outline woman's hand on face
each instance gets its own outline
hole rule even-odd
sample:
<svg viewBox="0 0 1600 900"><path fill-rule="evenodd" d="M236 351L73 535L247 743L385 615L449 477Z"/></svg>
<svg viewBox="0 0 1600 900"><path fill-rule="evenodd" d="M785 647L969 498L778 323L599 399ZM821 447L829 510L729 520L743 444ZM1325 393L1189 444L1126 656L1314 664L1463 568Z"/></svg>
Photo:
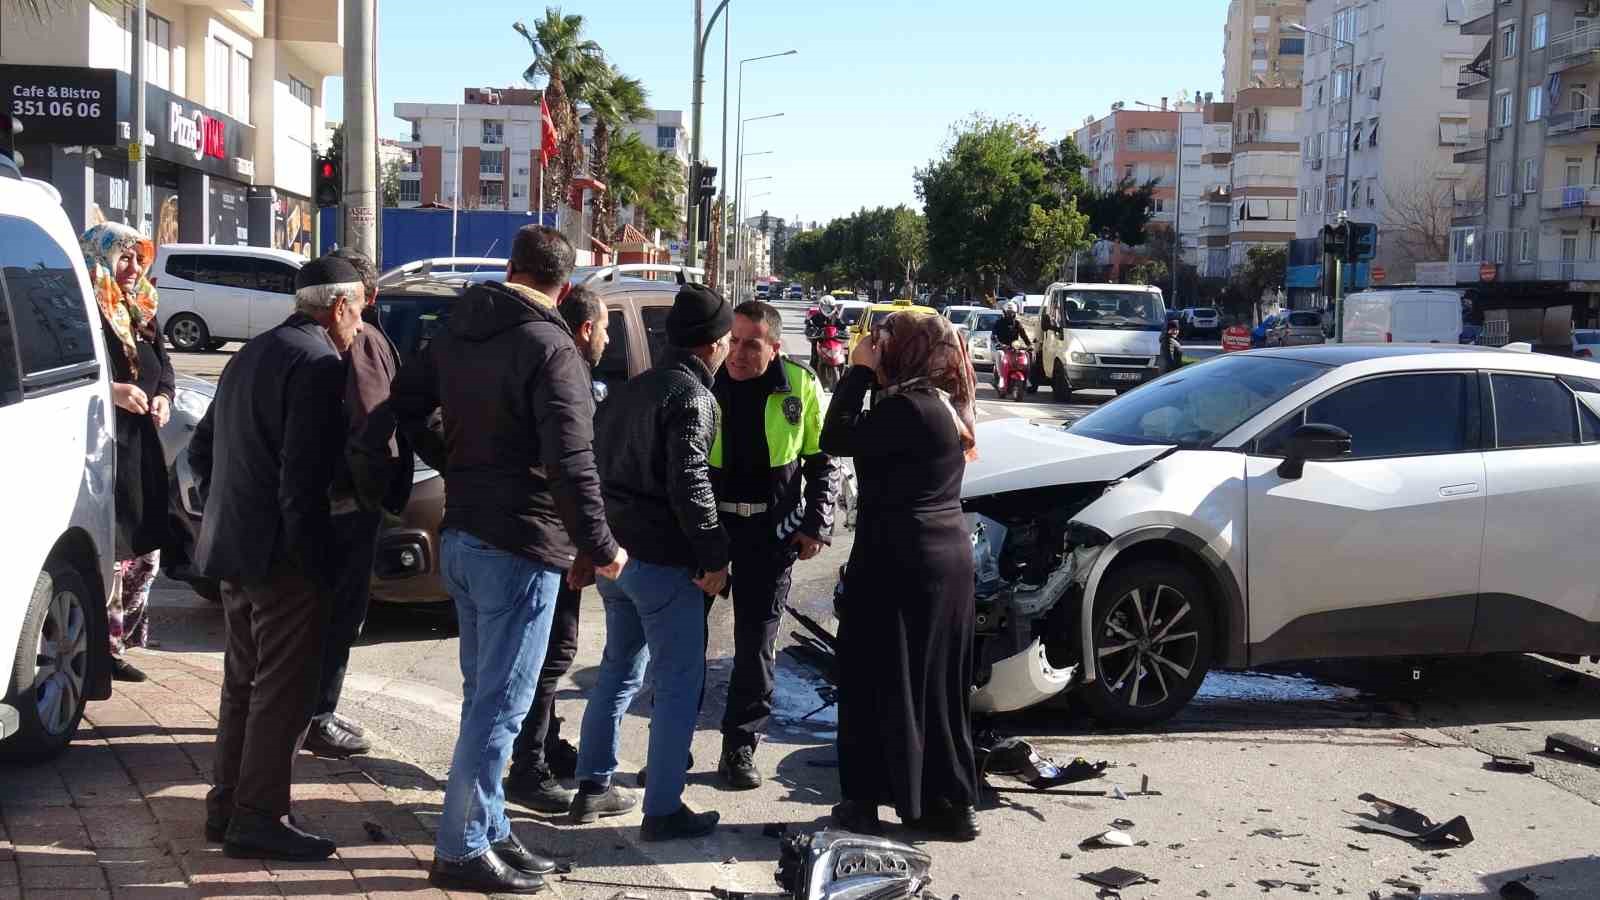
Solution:
<svg viewBox="0 0 1600 900"><path fill-rule="evenodd" d="M171 407L170 402L166 396L157 394L150 402L150 413L154 420L157 427L163 429L171 418Z"/></svg>
<svg viewBox="0 0 1600 900"><path fill-rule="evenodd" d="M868 367L876 372L881 356L881 348L877 345L878 338L876 334L870 334L862 337L853 351L851 357L851 364Z"/></svg>
<svg viewBox="0 0 1600 900"><path fill-rule="evenodd" d="M151 409L148 397L137 385L129 383L113 383L112 388L113 402L117 407L134 414L141 415L149 413Z"/></svg>

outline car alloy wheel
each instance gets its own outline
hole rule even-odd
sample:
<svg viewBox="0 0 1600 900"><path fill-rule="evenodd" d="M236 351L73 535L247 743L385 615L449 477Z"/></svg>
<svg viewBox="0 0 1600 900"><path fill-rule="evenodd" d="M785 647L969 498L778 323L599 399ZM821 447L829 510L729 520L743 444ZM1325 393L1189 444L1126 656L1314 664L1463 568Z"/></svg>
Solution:
<svg viewBox="0 0 1600 900"><path fill-rule="evenodd" d="M200 351L208 349L211 343L210 333L202 320L190 314L181 314L172 318L167 327L167 335L175 349L185 352Z"/></svg>
<svg viewBox="0 0 1600 900"><path fill-rule="evenodd" d="M54 755L64 749L75 734L85 708L90 662L106 645L105 621L87 601L95 595L82 574L67 562L52 557L38 575L21 624L18 650L7 683L6 702L19 712L19 732L0 743L0 760L40 760Z"/></svg>
<svg viewBox="0 0 1600 900"><path fill-rule="evenodd" d="M1113 572L1100 587L1093 620L1093 642L1097 680L1085 686L1085 702L1098 718L1119 725L1146 725L1169 718L1194 695L1210 666L1215 630L1209 598L1194 577L1183 567L1167 562L1148 562Z"/></svg>
<svg viewBox="0 0 1600 900"><path fill-rule="evenodd" d="M33 691L39 722L51 735L59 735L75 727L77 715L81 712L89 656L87 618L82 597L69 586L58 586L51 598L39 636Z"/></svg>

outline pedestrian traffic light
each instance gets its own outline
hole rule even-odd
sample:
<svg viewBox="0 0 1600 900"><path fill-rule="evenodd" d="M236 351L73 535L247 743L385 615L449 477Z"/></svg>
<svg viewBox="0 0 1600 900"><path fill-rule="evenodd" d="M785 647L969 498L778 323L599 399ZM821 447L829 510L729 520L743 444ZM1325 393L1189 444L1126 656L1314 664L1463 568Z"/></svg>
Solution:
<svg viewBox="0 0 1600 900"><path fill-rule="evenodd" d="M1326 255L1330 255L1342 260L1345 258L1348 244L1346 223L1341 223L1337 225L1325 225L1323 231L1323 251Z"/></svg>
<svg viewBox="0 0 1600 900"><path fill-rule="evenodd" d="M1375 223L1348 222L1346 226L1345 251L1344 261L1349 264L1375 259L1378 229Z"/></svg>
<svg viewBox="0 0 1600 900"><path fill-rule="evenodd" d="M717 192L715 179L719 171L717 167L701 163L696 166L696 196L699 201L708 202L714 199Z"/></svg>
<svg viewBox="0 0 1600 900"><path fill-rule="evenodd" d="M329 207L338 206L342 197L343 188L338 161L332 156L320 156L314 162L314 199L318 207Z"/></svg>

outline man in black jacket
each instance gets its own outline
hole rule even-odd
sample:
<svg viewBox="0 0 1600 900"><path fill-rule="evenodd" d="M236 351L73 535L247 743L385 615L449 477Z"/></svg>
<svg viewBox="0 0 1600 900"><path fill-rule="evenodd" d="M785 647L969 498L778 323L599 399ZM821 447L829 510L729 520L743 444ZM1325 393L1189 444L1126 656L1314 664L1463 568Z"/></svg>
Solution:
<svg viewBox="0 0 1600 900"><path fill-rule="evenodd" d="M284 323L246 343L223 372L215 399L190 442L190 459L206 504L195 554L200 573L222 580L226 640L213 787L207 798L206 837L225 843L225 853L240 858L321 859L333 854L334 843L296 828L289 817L291 766L311 718L338 559L333 559L329 493L344 446L345 353L361 328L365 295L359 274L347 261L323 257L304 266L297 277L296 310Z"/></svg>
<svg viewBox="0 0 1600 900"><path fill-rule="evenodd" d="M444 474L447 500L441 531L441 568L458 613L464 690L463 715L440 819L430 882L445 889L524 893L540 890L556 862L528 851L511 830L505 811L501 777L529 705L546 649L562 573L570 568L616 578L628 560L607 526L592 446L594 409L589 369L555 307L574 266L574 249L558 231L527 225L514 238L506 282L472 286L456 304L446 328L397 379L393 401L401 423L420 455ZM426 425L442 409L443 438Z"/></svg>
<svg viewBox="0 0 1600 900"><path fill-rule="evenodd" d="M591 690L582 725L577 772L579 787L569 818L580 824L631 809L633 798L610 782L616 768L621 718L641 685L647 662L652 673L653 693L642 838L647 841L706 836L716 828L717 813L692 813L681 799L705 671L703 640L706 596L720 594L727 581L730 542L720 523L707 460L718 423L718 407L710 385L728 355L733 314L727 300L700 284L681 289L665 322L671 349L648 372L617 387L598 413L596 433L607 518L616 537L632 556L620 578L602 573L598 585L606 611L606 647L595 687Z"/></svg>

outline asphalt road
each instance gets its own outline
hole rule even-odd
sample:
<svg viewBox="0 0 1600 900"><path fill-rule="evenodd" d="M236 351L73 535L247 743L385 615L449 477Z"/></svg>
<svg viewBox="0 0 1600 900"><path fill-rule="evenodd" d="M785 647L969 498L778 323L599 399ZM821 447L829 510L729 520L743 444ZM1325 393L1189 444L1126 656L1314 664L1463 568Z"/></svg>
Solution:
<svg viewBox="0 0 1600 900"><path fill-rule="evenodd" d="M1068 704L1003 718L997 729L1027 738L1046 756L1111 761L1105 779L1072 787L1096 792L1120 789L1129 798L1032 792L999 777L981 815L986 834L973 845L931 844L937 894L979 898L1093 898L1098 890L1078 876L1115 865L1147 873L1161 883L1124 889L1121 898L1256 897L1264 892L1334 896L1390 896L1389 879L1409 879L1429 898L1494 897L1507 880L1525 878L1540 898L1600 897L1600 768L1539 753L1549 732L1568 732L1600 740L1600 668L1507 653L1493 657L1307 664L1266 673L1213 673L1194 702L1170 723L1138 733L1102 731ZM556 818L518 815L518 829L530 843L577 859L580 877L642 885L636 896L666 900L675 888L769 891L779 844L760 835L765 822L807 829L821 825L837 795L830 743L835 716L817 700L815 675L782 652L774 722L757 760L770 780L754 793L725 793L715 778L718 725L732 654L730 607L720 602L712 612L707 699L694 746L695 767L685 799L694 809L720 809L726 827L708 840L651 846L637 841L637 818L575 828ZM461 700L456 641L450 616L441 608L376 609L353 659L343 712L365 722L397 779L418 767L442 778L447 769ZM167 653L219 667L223 624L217 609L166 581L154 596L153 633ZM1477 839L1461 849L1419 848L1393 837L1353 831L1364 791L1414 807L1438 821L1465 815ZM599 601L592 591L585 594L583 647L558 703L573 738L604 642ZM848 556L852 537L843 531L821 557L797 567L791 601L829 625L835 573ZM627 714L621 754L624 784L646 759L648 690ZM1051 403L1046 388L1035 403L980 402L984 416L1068 417L1094 406ZM1123 818L1139 847L1083 851L1079 843ZM1490 753L1531 754L1534 775L1501 774L1484 769ZM620 889L564 884L558 896L610 900ZM226 354L178 355L181 370L213 369ZM1153 795L1135 795L1146 776ZM786 620L783 647L797 626Z"/></svg>

